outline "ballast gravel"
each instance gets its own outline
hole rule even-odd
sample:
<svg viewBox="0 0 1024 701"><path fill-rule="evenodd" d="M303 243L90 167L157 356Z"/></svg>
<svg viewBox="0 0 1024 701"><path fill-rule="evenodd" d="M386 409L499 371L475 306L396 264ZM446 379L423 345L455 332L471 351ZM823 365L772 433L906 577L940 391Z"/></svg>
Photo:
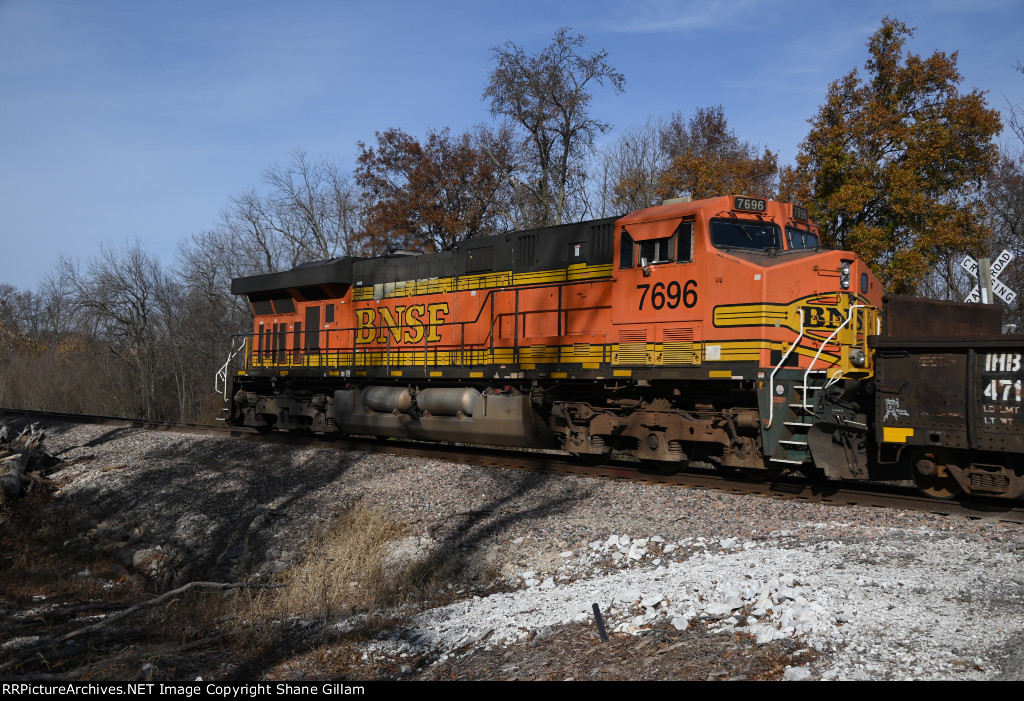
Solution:
<svg viewBox="0 0 1024 701"><path fill-rule="evenodd" d="M597 604L611 635L642 637L652 626L700 627L711 635L746 635L758 645L786 639L817 652L810 664L786 670L785 680L1021 679L1024 660L1024 527L997 521L746 496L720 492L489 468L310 447L299 449L186 434L55 424L48 426L46 449L66 463L53 477L66 483L55 502L83 507L79 546L116 553L128 569L159 566L137 574L172 584L201 577L272 576L300 558L308 536L358 500L378 505L408 527L409 538L397 545L408 558L442 548L462 558L467 573L500 578L500 594L471 594L450 605L418 611L383 639L367 644L368 655L396 657L413 653L436 663L547 634L559 626L594 623L593 604Z"/></svg>

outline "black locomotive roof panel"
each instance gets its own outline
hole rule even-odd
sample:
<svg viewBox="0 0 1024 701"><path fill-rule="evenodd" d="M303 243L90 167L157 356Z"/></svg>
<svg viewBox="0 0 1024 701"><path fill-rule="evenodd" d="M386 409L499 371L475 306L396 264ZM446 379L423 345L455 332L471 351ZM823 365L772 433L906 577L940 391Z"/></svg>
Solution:
<svg viewBox="0 0 1024 701"><path fill-rule="evenodd" d="M505 271L526 272L563 268L575 263L604 264L612 262L612 241L615 217L600 220L580 222L557 226L468 239L461 242L452 250L418 255L395 255L357 260L353 265L353 283L358 286Z"/></svg>
<svg viewBox="0 0 1024 701"><path fill-rule="evenodd" d="M452 251L445 252L414 255L394 255L358 260L353 266L353 281L356 286L363 286L391 282L452 276L454 255Z"/></svg>
<svg viewBox="0 0 1024 701"><path fill-rule="evenodd" d="M606 264L612 261L612 242L616 218L603 219L468 239L449 251L415 255L401 254L370 258L338 258L328 261L304 263L288 271L232 279L231 293L238 295L266 293L292 288L312 287L327 284L353 284L357 286L503 271L529 272L561 268L580 263L593 265Z"/></svg>
<svg viewBox="0 0 1024 701"><path fill-rule="evenodd" d="M353 262L359 260L351 257L344 257L321 262L305 263L286 271L232 279L231 293L235 295L265 293L293 288L310 287L327 284L352 284Z"/></svg>

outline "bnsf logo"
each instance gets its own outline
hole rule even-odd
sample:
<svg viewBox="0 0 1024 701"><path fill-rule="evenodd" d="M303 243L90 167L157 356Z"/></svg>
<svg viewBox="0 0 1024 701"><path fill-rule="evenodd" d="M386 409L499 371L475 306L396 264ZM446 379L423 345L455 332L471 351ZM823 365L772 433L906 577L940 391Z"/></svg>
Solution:
<svg viewBox="0 0 1024 701"><path fill-rule="evenodd" d="M806 305L801 307L804 311L803 318L805 328L837 328L842 325L845 320L845 315L841 310L831 307L822 307Z"/></svg>
<svg viewBox="0 0 1024 701"><path fill-rule="evenodd" d="M436 342L443 339L436 327L444 323L444 318L449 312L449 306L446 302L427 305L421 304L403 306L356 309L357 329L356 344L387 343L389 330L394 342L412 344L422 342L425 337L427 342Z"/></svg>

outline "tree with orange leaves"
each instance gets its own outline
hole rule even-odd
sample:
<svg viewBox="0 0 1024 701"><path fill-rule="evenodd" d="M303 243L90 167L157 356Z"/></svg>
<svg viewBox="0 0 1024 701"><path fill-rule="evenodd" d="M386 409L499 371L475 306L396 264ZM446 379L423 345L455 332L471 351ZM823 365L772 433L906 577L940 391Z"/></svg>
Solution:
<svg viewBox="0 0 1024 701"><path fill-rule="evenodd" d="M670 164L660 178L661 195L666 198L687 195L696 200L728 194L741 194L773 198L776 190L777 156L767 148L759 155L757 147L741 139L729 128L722 105L698 109L688 121L677 111L661 130L661 147Z"/></svg>
<svg viewBox="0 0 1024 701"><path fill-rule="evenodd" d="M446 250L465 238L495 233L501 228L498 200L503 181L499 165L510 157L502 145L502 137L483 128L452 137L448 128L429 132L425 144L396 127L376 134L376 146L360 142L355 179L362 192L366 243L369 250L380 253L395 248L428 252Z"/></svg>
<svg viewBox="0 0 1024 701"><path fill-rule="evenodd" d="M807 204L827 243L859 253L893 293L916 293L919 282L941 258L964 251L980 252L987 237L981 188L998 155L992 139L1002 128L997 110L988 108L983 92L960 93L956 53L934 52L929 58L904 53L904 45L915 30L888 16L867 43L870 55L865 65L866 80L855 69L830 85L826 101L811 121L812 129L800 147L796 167L783 170L782 196Z"/></svg>

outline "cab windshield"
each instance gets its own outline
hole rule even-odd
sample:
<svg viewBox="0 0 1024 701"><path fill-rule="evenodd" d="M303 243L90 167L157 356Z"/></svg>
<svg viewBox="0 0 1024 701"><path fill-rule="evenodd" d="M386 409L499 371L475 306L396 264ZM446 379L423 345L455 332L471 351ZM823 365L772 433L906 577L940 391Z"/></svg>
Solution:
<svg viewBox="0 0 1024 701"><path fill-rule="evenodd" d="M781 238L779 226L769 222L734 219L712 219L710 223L711 242L717 248L736 248L762 250L770 248L781 249Z"/></svg>

